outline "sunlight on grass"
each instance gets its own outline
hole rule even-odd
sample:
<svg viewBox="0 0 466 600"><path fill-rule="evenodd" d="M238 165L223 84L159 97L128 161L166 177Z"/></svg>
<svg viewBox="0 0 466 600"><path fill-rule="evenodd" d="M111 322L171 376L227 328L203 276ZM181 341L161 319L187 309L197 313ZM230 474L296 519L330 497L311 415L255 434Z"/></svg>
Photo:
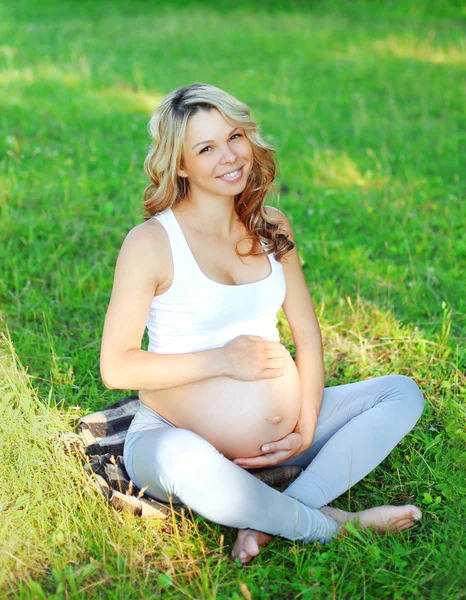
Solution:
<svg viewBox="0 0 466 600"><path fill-rule="evenodd" d="M462 422L466 415L465 408L466 376L458 367L458 357L451 355L451 350L448 346L451 326L451 311L444 302L442 332L433 339L426 339L416 325L402 325L390 311L379 307L376 303L368 301L360 296L339 298L335 302L323 295L323 300L315 308L321 328L324 346L326 385L337 385L338 381L351 379L355 381L394 373L406 375L415 379L421 389L426 390L435 385L452 393L446 405L444 396L436 394L429 398L440 415L444 409L456 423ZM281 308L278 315L281 338L291 351L293 347L293 338L284 312ZM333 304L332 323L326 321L327 302ZM454 382L446 386L442 385L445 381ZM433 380L433 369L435 373L435 384ZM428 364L431 370L425 369Z"/></svg>
<svg viewBox="0 0 466 600"><path fill-rule="evenodd" d="M90 98L94 97L99 100L102 106L114 106L117 102L119 107L129 109L132 111L143 111L148 113L152 112L156 108L163 98L165 94L159 94L147 92L142 90L136 89L126 84L118 84L101 90L89 92Z"/></svg>
<svg viewBox="0 0 466 600"><path fill-rule="evenodd" d="M287 96L280 96L271 92L270 92L267 97L270 103L274 105L281 106L293 106L293 99Z"/></svg>
<svg viewBox="0 0 466 600"><path fill-rule="evenodd" d="M435 47L433 43L435 39L435 32L430 32L426 39L419 39L409 36L402 37L398 35L392 35L384 39L374 41L372 49L376 51L377 55L382 58L390 55L403 59L407 58L418 61L426 62L434 64L457 65L465 65L465 60L464 53L466 49L464 42L459 46L455 45L448 45L445 47Z"/></svg>
<svg viewBox="0 0 466 600"><path fill-rule="evenodd" d="M117 590L137 585L138 578L151 575L153 591L170 588L174 590L191 582L192 589L207 590L215 581L215 568L227 559L223 550L223 533L217 541L214 531L206 540L201 536L197 524L190 516L172 515L164 521L138 517L114 510L94 488L92 477L84 469L78 455L67 454L59 433L72 430L72 423L78 416L71 406L65 412L56 406L51 394L47 402L37 396L28 375L17 358L10 339L3 334L0 340L0 483L0 537L2 544L0 555L0 587L39 593L44 593L40 581L51 576L58 590L83 593L95 586L108 585L113 580L112 587ZM203 576L199 566L201 559L204 564L214 559L215 565Z"/></svg>
<svg viewBox="0 0 466 600"><path fill-rule="evenodd" d="M0 73L0 85L5 86L15 84L24 84L23 92L27 91L27 87L38 83L49 82L59 83L65 87L78 88L85 82L89 75L89 67L86 61L81 62L85 67L82 71L72 70L64 70L53 64L43 64L22 69L8 69ZM152 93L124 83L115 83L117 84L96 90L87 89L85 93L87 99L90 103L97 101L104 109L117 105L127 110L136 111L142 111L148 114L152 112L163 98L164 94ZM0 95L6 103L12 103L11 92L4 90ZM15 87L16 104L25 104L24 97L18 98L19 89Z"/></svg>
<svg viewBox="0 0 466 600"><path fill-rule="evenodd" d="M56 65L52 63L44 63L21 69L10 68L0 73L0 85L6 85L14 83L23 83L29 85L42 81L55 82L60 82L65 86L72 87L76 86L84 80L88 74L88 69L75 70L75 67L69 69L60 68Z"/></svg>
<svg viewBox="0 0 466 600"><path fill-rule="evenodd" d="M3 56L7 62L10 68L15 57L18 53L18 47L5 45L1 45L3 46L0 46L0 58L3 54Z"/></svg>
<svg viewBox="0 0 466 600"><path fill-rule="evenodd" d="M466 44L463 40L456 44L449 44L445 46L435 45L435 33L432 31L427 33L425 37L421 38L406 34L390 35L382 39L376 39L364 44L360 40L356 43L349 42L342 50L331 48L326 51L326 56L337 58L344 61L375 57L382 59L393 57L434 64L453 65L465 65L465 56Z"/></svg>
<svg viewBox="0 0 466 600"><path fill-rule="evenodd" d="M377 162L377 169L361 172L355 161L350 158L346 152L337 152L333 150L327 149L322 151L316 151L312 157L308 161L313 171L313 178L316 185L334 188L347 188L351 187L372 188L381 188L385 186L389 183L389 177L380 172L381 168ZM368 155L373 155L372 149L367 149Z"/></svg>

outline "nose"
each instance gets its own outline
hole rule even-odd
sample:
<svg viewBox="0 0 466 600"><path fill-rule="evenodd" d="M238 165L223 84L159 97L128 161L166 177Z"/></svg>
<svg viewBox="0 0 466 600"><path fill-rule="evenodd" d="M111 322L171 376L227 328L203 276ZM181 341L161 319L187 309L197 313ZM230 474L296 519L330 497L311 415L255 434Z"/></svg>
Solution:
<svg viewBox="0 0 466 600"><path fill-rule="evenodd" d="M236 155L232 150L231 148L227 146L224 151L222 155L221 162L222 164L227 163L234 163L236 160Z"/></svg>

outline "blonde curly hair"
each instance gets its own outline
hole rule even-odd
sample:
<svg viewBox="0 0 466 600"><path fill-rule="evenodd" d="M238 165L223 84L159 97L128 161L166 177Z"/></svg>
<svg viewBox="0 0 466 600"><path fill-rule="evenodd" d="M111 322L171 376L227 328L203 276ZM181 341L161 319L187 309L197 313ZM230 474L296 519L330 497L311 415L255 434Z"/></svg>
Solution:
<svg viewBox="0 0 466 600"><path fill-rule="evenodd" d="M143 195L143 205L146 212L142 217L146 220L170 207L182 202L189 190L189 182L187 178L177 175L182 163L187 120L199 111L216 108L231 126L242 128L252 147L254 160L244 191L234 197L236 214L245 227L248 235L253 239L253 246L249 252L241 255L236 248L237 256L244 257L263 253L263 248L256 252L261 241L267 244L267 254L273 252L278 261L296 245L281 228L283 221L278 221L265 211L264 204L265 198L272 187L276 190L279 198L279 191L273 183L277 167L274 155L276 151L261 138L259 127L251 117L249 107L228 93L212 85L199 83L193 84L177 89L165 96L160 104L152 114L148 126L148 131L152 140L149 150L144 162L144 170L151 183L145 189Z"/></svg>

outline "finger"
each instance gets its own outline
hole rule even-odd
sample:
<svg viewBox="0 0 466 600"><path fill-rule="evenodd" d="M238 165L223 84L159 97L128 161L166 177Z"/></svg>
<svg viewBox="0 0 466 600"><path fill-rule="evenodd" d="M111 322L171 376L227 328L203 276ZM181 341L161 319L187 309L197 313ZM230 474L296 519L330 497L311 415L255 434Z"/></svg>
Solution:
<svg viewBox="0 0 466 600"><path fill-rule="evenodd" d="M274 379L279 377L283 375L283 369L267 369L263 370L260 376L260 379Z"/></svg>
<svg viewBox="0 0 466 600"><path fill-rule="evenodd" d="M256 468L266 466L272 466L287 459L291 453L287 451L277 451L279 452L269 453L266 455L255 457L248 458L234 459L234 463L240 466L248 468Z"/></svg>
<svg viewBox="0 0 466 600"><path fill-rule="evenodd" d="M292 442L288 439L277 442L264 444L261 448L262 451L267 453L281 451L288 451L292 449Z"/></svg>
<svg viewBox="0 0 466 600"><path fill-rule="evenodd" d="M291 358L280 357L276 357L278 358L268 359L267 366L267 368L284 368L288 366L292 360Z"/></svg>
<svg viewBox="0 0 466 600"><path fill-rule="evenodd" d="M280 356L286 354L290 354L288 349L284 346L280 344L276 345L270 345L270 343L266 344L266 349L270 357L271 356Z"/></svg>

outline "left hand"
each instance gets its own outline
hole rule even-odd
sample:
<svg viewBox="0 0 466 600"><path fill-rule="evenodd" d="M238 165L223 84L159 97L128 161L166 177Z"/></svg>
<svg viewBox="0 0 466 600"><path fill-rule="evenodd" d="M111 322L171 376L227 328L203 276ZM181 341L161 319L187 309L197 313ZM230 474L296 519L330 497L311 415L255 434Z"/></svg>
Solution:
<svg viewBox="0 0 466 600"><path fill-rule="evenodd" d="M260 449L265 453L256 457L242 458L237 458L232 461L243 468L257 468L276 465L286 461L303 452L309 448L313 442L315 429L317 421L317 413L314 415L308 415L306 419L298 420L294 430L282 439L264 444Z"/></svg>
<svg viewBox="0 0 466 600"><path fill-rule="evenodd" d="M287 460L300 453L303 445L303 439L300 433L293 431L282 439L264 444L261 449L265 454L254 457L244 458L237 458L232 461L243 468L257 468L276 465Z"/></svg>

